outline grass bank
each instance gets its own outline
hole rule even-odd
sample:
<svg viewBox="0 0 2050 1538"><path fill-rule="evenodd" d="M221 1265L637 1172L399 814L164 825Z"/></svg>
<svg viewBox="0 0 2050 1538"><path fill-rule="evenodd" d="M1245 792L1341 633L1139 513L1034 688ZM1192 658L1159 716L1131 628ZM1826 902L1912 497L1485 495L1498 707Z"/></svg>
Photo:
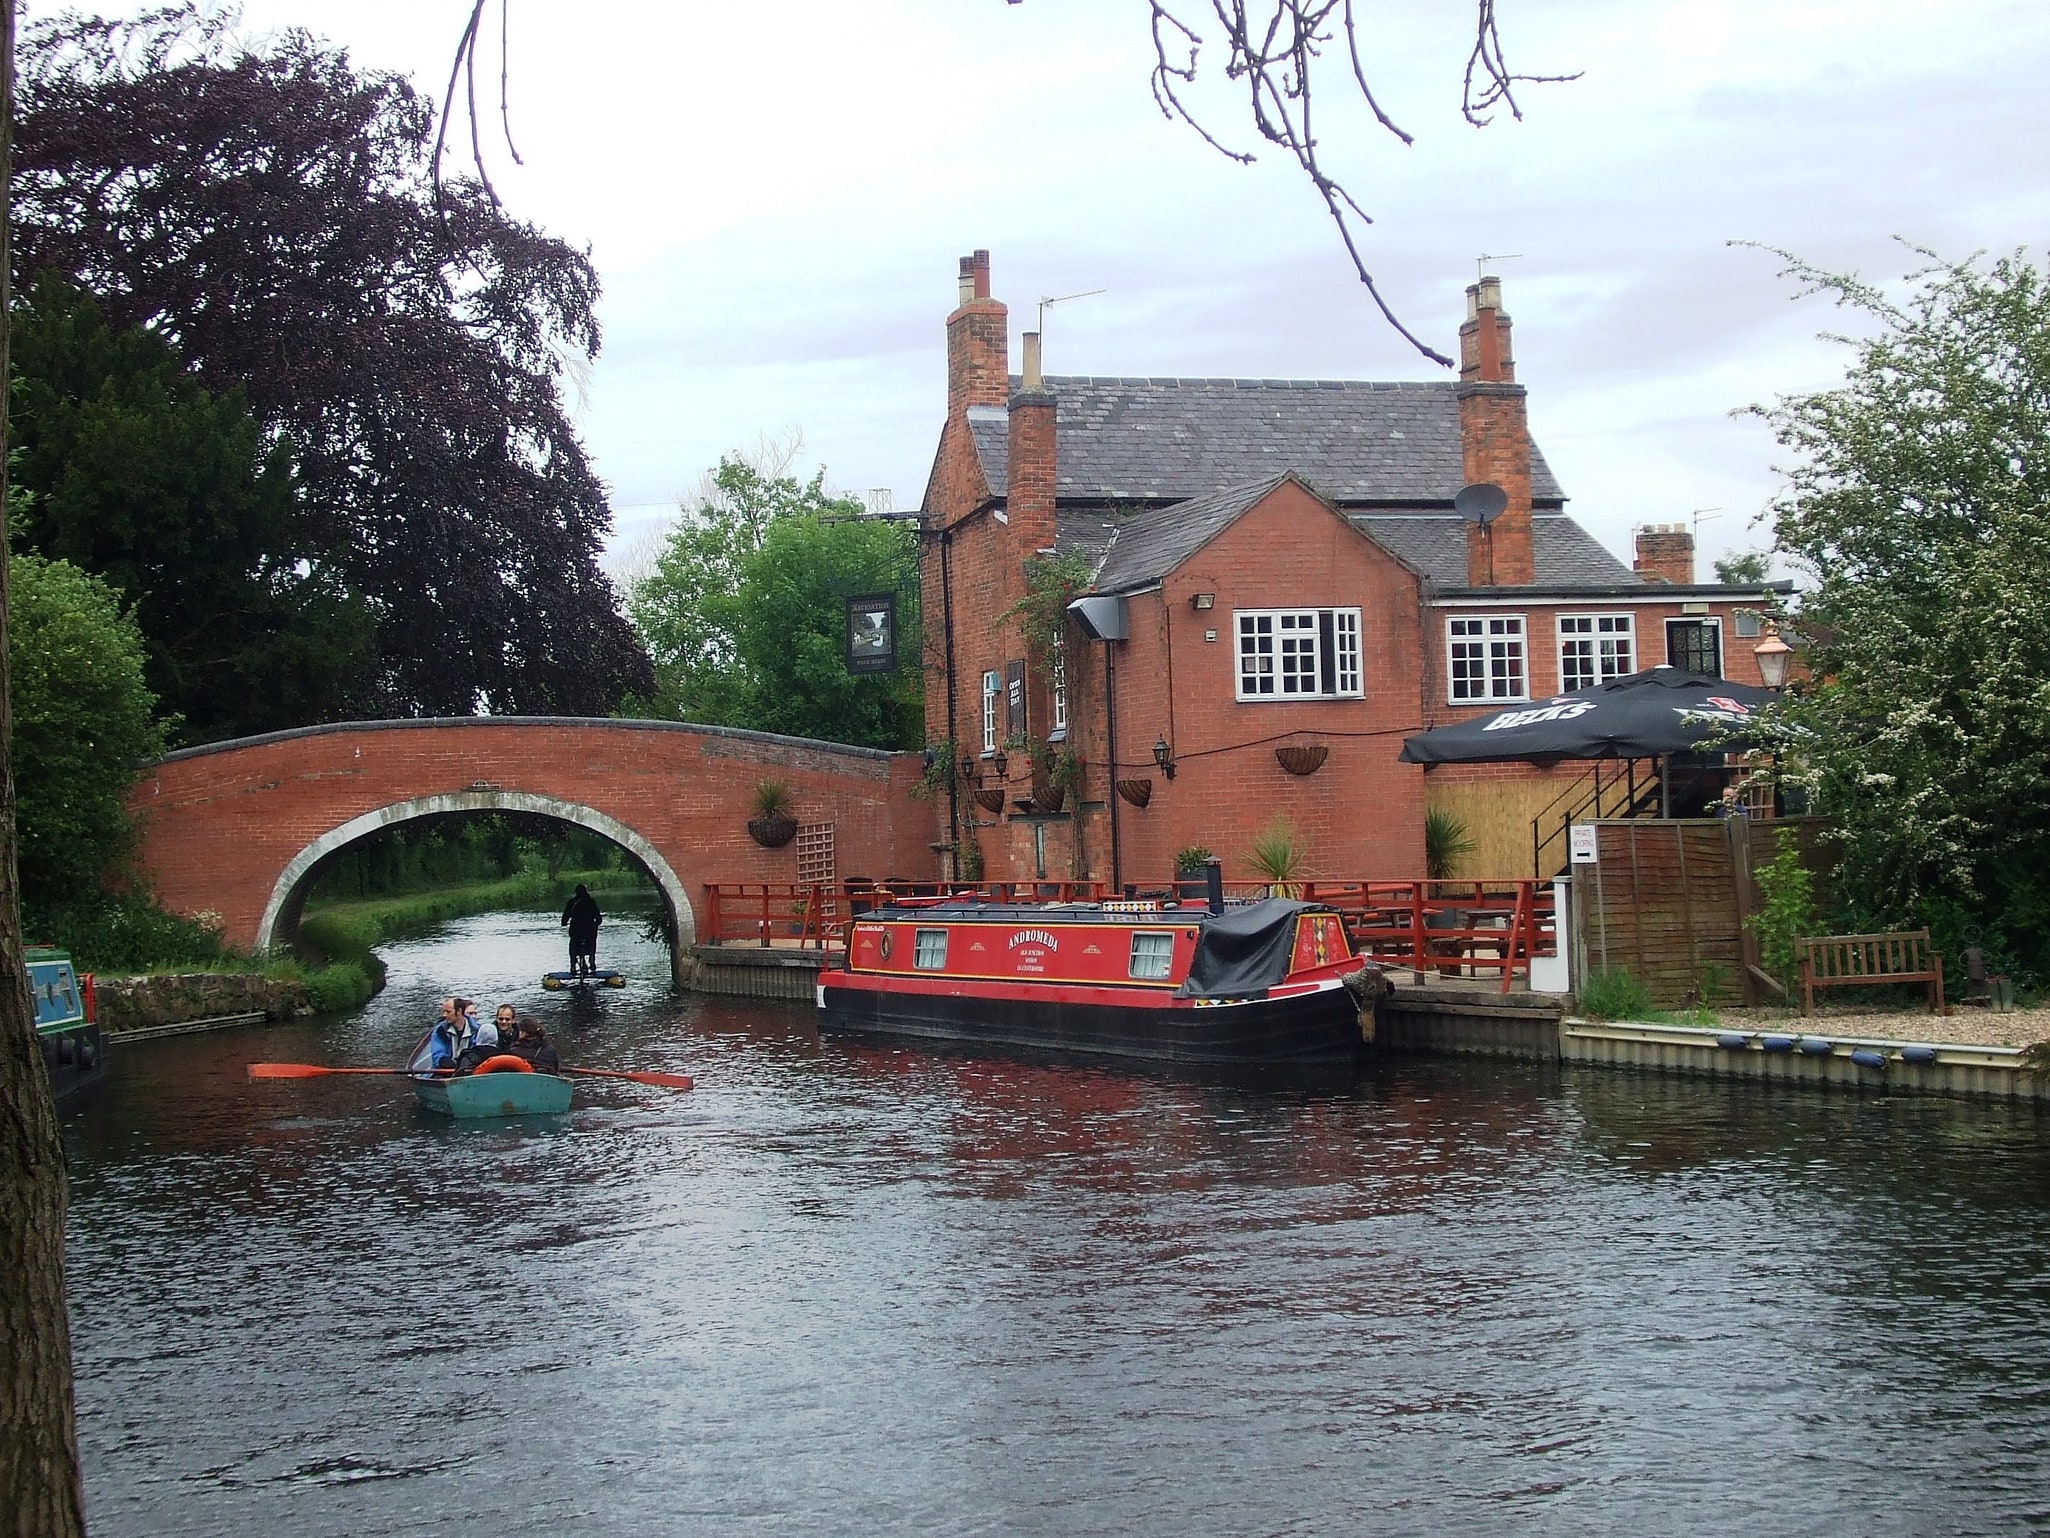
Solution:
<svg viewBox="0 0 2050 1538"><path fill-rule="evenodd" d="M317 1010L344 1010L358 1007L383 987L384 965L375 952L376 945L423 934L453 919L500 910L555 910L565 903L580 882L599 896L652 896L653 886L617 869L564 872L553 878L535 870L499 880L434 891L311 905L300 921L299 947L315 958L312 970L301 973Z"/></svg>

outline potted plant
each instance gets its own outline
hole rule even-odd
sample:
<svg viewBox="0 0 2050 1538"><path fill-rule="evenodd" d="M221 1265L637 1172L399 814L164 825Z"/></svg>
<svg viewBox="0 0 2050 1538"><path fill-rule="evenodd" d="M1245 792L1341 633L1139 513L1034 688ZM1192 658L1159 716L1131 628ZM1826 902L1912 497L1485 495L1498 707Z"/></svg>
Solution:
<svg viewBox="0 0 2050 1538"><path fill-rule="evenodd" d="M1176 893L1181 900L1203 900L1206 895L1207 878L1205 872L1207 863L1214 856L1207 846L1193 845L1179 850L1175 856Z"/></svg>
<svg viewBox="0 0 2050 1538"><path fill-rule="evenodd" d="M1444 807L1434 807L1427 810L1424 828L1425 848L1425 873L1428 879L1439 880L1454 877L1461 861L1478 847L1465 821Z"/></svg>
<svg viewBox="0 0 2050 1538"><path fill-rule="evenodd" d="M1268 880L1270 897L1294 897L1300 895L1300 886L1295 879L1308 860L1308 848L1301 835L1285 815L1277 815L1253 841L1246 853L1247 862Z"/></svg>
<svg viewBox="0 0 2050 1538"><path fill-rule="evenodd" d="M789 843L797 831L797 821L790 811L791 792L787 784L776 780L764 780L755 787L752 803L753 814L747 822L748 834L764 848L777 848Z"/></svg>

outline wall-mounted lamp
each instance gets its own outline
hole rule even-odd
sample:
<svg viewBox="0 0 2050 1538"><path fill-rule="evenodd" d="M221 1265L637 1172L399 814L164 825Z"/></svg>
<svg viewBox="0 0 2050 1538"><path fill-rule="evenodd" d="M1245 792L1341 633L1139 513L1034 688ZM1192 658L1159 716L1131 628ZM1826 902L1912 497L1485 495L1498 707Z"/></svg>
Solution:
<svg viewBox="0 0 2050 1538"><path fill-rule="evenodd" d="M999 782L1007 782L1008 776L1008 757L1005 751L999 747L992 755L991 763Z"/></svg>
<svg viewBox="0 0 2050 1538"><path fill-rule="evenodd" d="M1163 736L1156 741L1152 751L1154 760L1166 779L1172 780L1175 776L1177 767L1171 748Z"/></svg>
<svg viewBox="0 0 2050 1538"><path fill-rule="evenodd" d="M1766 636L1753 650L1763 682L1769 689L1780 690L1786 682L1793 649L1774 631Z"/></svg>
<svg viewBox="0 0 2050 1538"><path fill-rule="evenodd" d="M958 765L961 782L971 786L978 785L981 777L979 763L973 755L964 753Z"/></svg>
<svg viewBox="0 0 2050 1538"><path fill-rule="evenodd" d="M1209 592L1200 592L1192 595L1192 607L1199 611L1206 611L1214 608L1216 594Z"/></svg>

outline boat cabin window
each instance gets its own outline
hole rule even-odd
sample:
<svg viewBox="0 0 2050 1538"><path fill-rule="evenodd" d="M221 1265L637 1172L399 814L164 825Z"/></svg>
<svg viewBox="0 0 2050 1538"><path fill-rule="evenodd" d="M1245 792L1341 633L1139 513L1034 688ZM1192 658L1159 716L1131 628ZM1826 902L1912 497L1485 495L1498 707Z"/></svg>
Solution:
<svg viewBox="0 0 2050 1538"><path fill-rule="evenodd" d="M948 930L943 928L933 929L920 928L916 931L914 955L914 966L919 969L936 970L943 969L946 963Z"/></svg>
<svg viewBox="0 0 2050 1538"><path fill-rule="evenodd" d="M1159 932L1137 931L1132 936L1129 976L1138 980L1165 980L1170 977L1174 940L1173 932Z"/></svg>

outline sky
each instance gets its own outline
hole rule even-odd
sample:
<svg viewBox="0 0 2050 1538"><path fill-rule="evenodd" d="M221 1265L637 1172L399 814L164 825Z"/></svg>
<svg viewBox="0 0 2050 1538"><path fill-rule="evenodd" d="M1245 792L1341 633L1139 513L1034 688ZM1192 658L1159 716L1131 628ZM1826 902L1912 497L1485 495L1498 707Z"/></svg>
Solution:
<svg viewBox="0 0 2050 1538"><path fill-rule="evenodd" d="M1039 299L1103 290L1046 312L1046 370L1054 374L1420 379L1444 376L1380 319L1301 173L1274 152L1234 165L1153 105L1147 0L669 0L586 0L574 7L509 0L510 112L522 164L486 150L509 211L590 252L603 281L604 352L577 388L576 419L615 505L612 569L630 569L720 455L802 435L796 470L825 469L830 487L918 506L944 413L944 318L954 303L958 256L985 247L1015 335L1035 325ZM1923 264L1902 241L1954 258L2025 248L2040 262L2050 227L2050 6L2004 0L1498 0L1502 43L1518 71L1580 78L1519 89L1524 118L1473 129L1458 111L1472 8L1442 0L1362 0L1363 47L1377 97L1416 141L1406 147L1336 96L1325 98L1319 140L1370 215L1362 255L1404 322L1448 354L1482 253L1502 278L1534 435L1582 522L1621 556L1642 523L1694 523L1702 560L1770 542L1756 520L1778 485L1770 431L1740 409L1839 379L1846 349L1818 335L1857 321L1797 292L1768 246L1831 269L1896 280ZM245 35L301 26L439 94L467 8L463 0L245 0ZM1212 65L1194 100L1220 138L1245 145L1244 111Z"/></svg>

